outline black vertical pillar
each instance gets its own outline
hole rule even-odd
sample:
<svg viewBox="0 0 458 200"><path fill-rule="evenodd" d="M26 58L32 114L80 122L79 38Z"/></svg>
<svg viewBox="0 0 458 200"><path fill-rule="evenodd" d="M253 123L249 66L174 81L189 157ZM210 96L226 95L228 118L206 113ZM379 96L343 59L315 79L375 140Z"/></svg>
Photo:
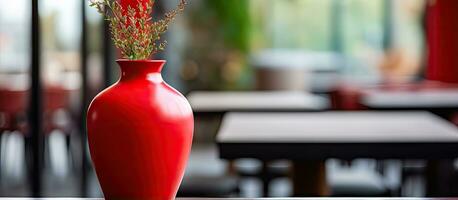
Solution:
<svg viewBox="0 0 458 200"><path fill-rule="evenodd" d="M112 72L111 68L113 61L113 48L111 39L110 34L111 36L110 30L109 23L107 20L103 20L103 33L102 37L103 45L103 76L104 88L105 88L109 87L112 83Z"/></svg>
<svg viewBox="0 0 458 200"><path fill-rule="evenodd" d="M31 84L29 108L30 141L31 148L30 156L31 162L30 171L31 195L35 197L42 197L42 180L43 144L44 140L41 131L42 98L40 76L40 31L39 8L39 4L38 0L31 0L31 50L31 65L30 76Z"/></svg>
<svg viewBox="0 0 458 200"><path fill-rule="evenodd" d="M166 12L166 1L156 1L154 5L155 6L154 9L152 18L159 19L163 18ZM153 59L159 59L166 60L164 51L161 51L153 55ZM163 37L166 38L167 38L167 31ZM165 70L164 72L163 70L163 75L166 74Z"/></svg>
<svg viewBox="0 0 458 200"><path fill-rule="evenodd" d="M86 117L86 113L88 105L88 92L89 92L88 88L87 57L88 53L87 40L87 35L86 12L86 0L81 0L81 32L82 30L80 52L81 56L81 75L82 79L81 92L81 107L80 122L81 144L82 157L81 185L81 194L83 197L87 196L87 192L88 160L86 151L87 149Z"/></svg>

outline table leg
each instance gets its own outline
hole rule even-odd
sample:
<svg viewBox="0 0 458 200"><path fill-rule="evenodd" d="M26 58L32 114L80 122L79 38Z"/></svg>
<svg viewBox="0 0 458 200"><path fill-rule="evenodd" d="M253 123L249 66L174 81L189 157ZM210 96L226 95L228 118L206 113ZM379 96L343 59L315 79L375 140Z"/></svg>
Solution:
<svg viewBox="0 0 458 200"><path fill-rule="evenodd" d="M292 175L294 195L296 197L302 197L325 196L329 196L330 192L326 180L326 176L325 161L293 161L293 171Z"/></svg>
<svg viewBox="0 0 458 200"><path fill-rule="evenodd" d="M426 174L426 197L430 197L449 196L454 195L453 178L454 180L454 171L453 160L436 160L432 161L428 161L427 165Z"/></svg>
<svg viewBox="0 0 458 200"><path fill-rule="evenodd" d="M263 198L264 197L269 197L270 190L269 192L269 190L270 180L268 168L268 162L264 161L261 161L262 163L261 173L260 176L262 183Z"/></svg>

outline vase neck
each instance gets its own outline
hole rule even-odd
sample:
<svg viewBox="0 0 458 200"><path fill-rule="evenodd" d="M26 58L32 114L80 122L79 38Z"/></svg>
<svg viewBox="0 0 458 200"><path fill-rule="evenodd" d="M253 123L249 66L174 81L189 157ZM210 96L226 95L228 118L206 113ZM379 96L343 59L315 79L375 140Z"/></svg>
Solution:
<svg viewBox="0 0 458 200"><path fill-rule="evenodd" d="M159 78L161 82L162 80L161 73L162 69L166 62L165 60L116 60L119 65L121 69L121 81L125 81L143 79L153 79L157 81L158 81Z"/></svg>

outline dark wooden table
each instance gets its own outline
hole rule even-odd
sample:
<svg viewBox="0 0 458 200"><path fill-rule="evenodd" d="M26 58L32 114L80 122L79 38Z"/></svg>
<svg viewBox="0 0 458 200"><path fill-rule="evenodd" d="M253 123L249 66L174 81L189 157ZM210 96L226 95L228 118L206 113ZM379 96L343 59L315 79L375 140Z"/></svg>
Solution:
<svg viewBox="0 0 458 200"><path fill-rule="evenodd" d="M363 91L363 95L361 101L362 105L372 110L389 111L406 111L419 110L428 111L447 120L451 120L458 111L458 89L455 84L454 86L442 87L411 88L397 89L396 88L390 89L370 89ZM447 161L442 161L439 163L436 161L428 161L428 166L436 166L445 170L454 168L452 159ZM443 187L444 183L437 183L435 184L429 184L427 190L434 194L439 188ZM433 175L427 174L428 177ZM441 180L436 179L436 182Z"/></svg>
<svg viewBox="0 0 458 200"><path fill-rule="evenodd" d="M293 112L308 111L320 111L329 108L329 103L328 99L324 97L303 92L287 91L255 91L233 92L214 92L196 91L190 93L187 97L195 113L221 113L238 111L239 112L271 112L282 111L280 112L289 111Z"/></svg>
<svg viewBox="0 0 458 200"><path fill-rule="evenodd" d="M326 110L330 107L330 103L328 97L297 91L195 91L190 93L187 97L195 115L196 124L195 131L195 138L204 138L205 141L209 135L214 136L218 131L223 115L228 112L314 112ZM230 162L228 171L232 173L236 172L233 162ZM267 167L268 163L261 161L263 168ZM264 196L266 196L267 189L264 189ZM260 179L267 179L265 175ZM266 183L263 188L267 188ZM212 137L211 141L215 141Z"/></svg>
<svg viewBox="0 0 458 200"><path fill-rule="evenodd" d="M458 157L458 130L450 123L434 115L424 112L324 112L320 113L229 113L224 118L217 139L221 158L230 160L242 158L254 158L266 161L280 159L288 159L294 161L293 178L295 196L324 196L328 194L325 181L324 160L331 158L346 159L363 158L386 159L426 159L430 160L451 159ZM448 170L438 169L432 169L436 175L427 181L431 184L436 184L451 176L442 174ZM309 178L303 180L304 176Z"/></svg>
<svg viewBox="0 0 458 200"><path fill-rule="evenodd" d="M362 104L370 109L377 110L424 110L432 112L444 118L449 117L451 113L458 111L458 89L454 88L434 88L436 89L410 90L389 90L373 89L364 91L361 102Z"/></svg>

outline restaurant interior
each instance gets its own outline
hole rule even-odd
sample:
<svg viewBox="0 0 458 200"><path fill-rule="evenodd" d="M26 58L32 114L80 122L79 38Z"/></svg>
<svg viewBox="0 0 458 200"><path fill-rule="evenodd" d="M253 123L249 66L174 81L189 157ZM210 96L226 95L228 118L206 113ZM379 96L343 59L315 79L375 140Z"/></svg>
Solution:
<svg viewBox="0 0 458 200"><path fill-rule="evenodd" d="M239 197L243 198L276 197L458 197L458 1L453 0L189 0L184 12L178 16L165 36L168 42L166 50L155 55L155 59L168 61L162 72L163 79L186 97L194 113L194 133L192 149L177 197ZM0 0L0 197L103 197L91 159L87 140L86 115L89 104L98 93L118 81L121 72L116 62L120 54L112 44L109 25L86 0ZM178 0L156 0L152 18L159 18L177 5Z"/></svg>

